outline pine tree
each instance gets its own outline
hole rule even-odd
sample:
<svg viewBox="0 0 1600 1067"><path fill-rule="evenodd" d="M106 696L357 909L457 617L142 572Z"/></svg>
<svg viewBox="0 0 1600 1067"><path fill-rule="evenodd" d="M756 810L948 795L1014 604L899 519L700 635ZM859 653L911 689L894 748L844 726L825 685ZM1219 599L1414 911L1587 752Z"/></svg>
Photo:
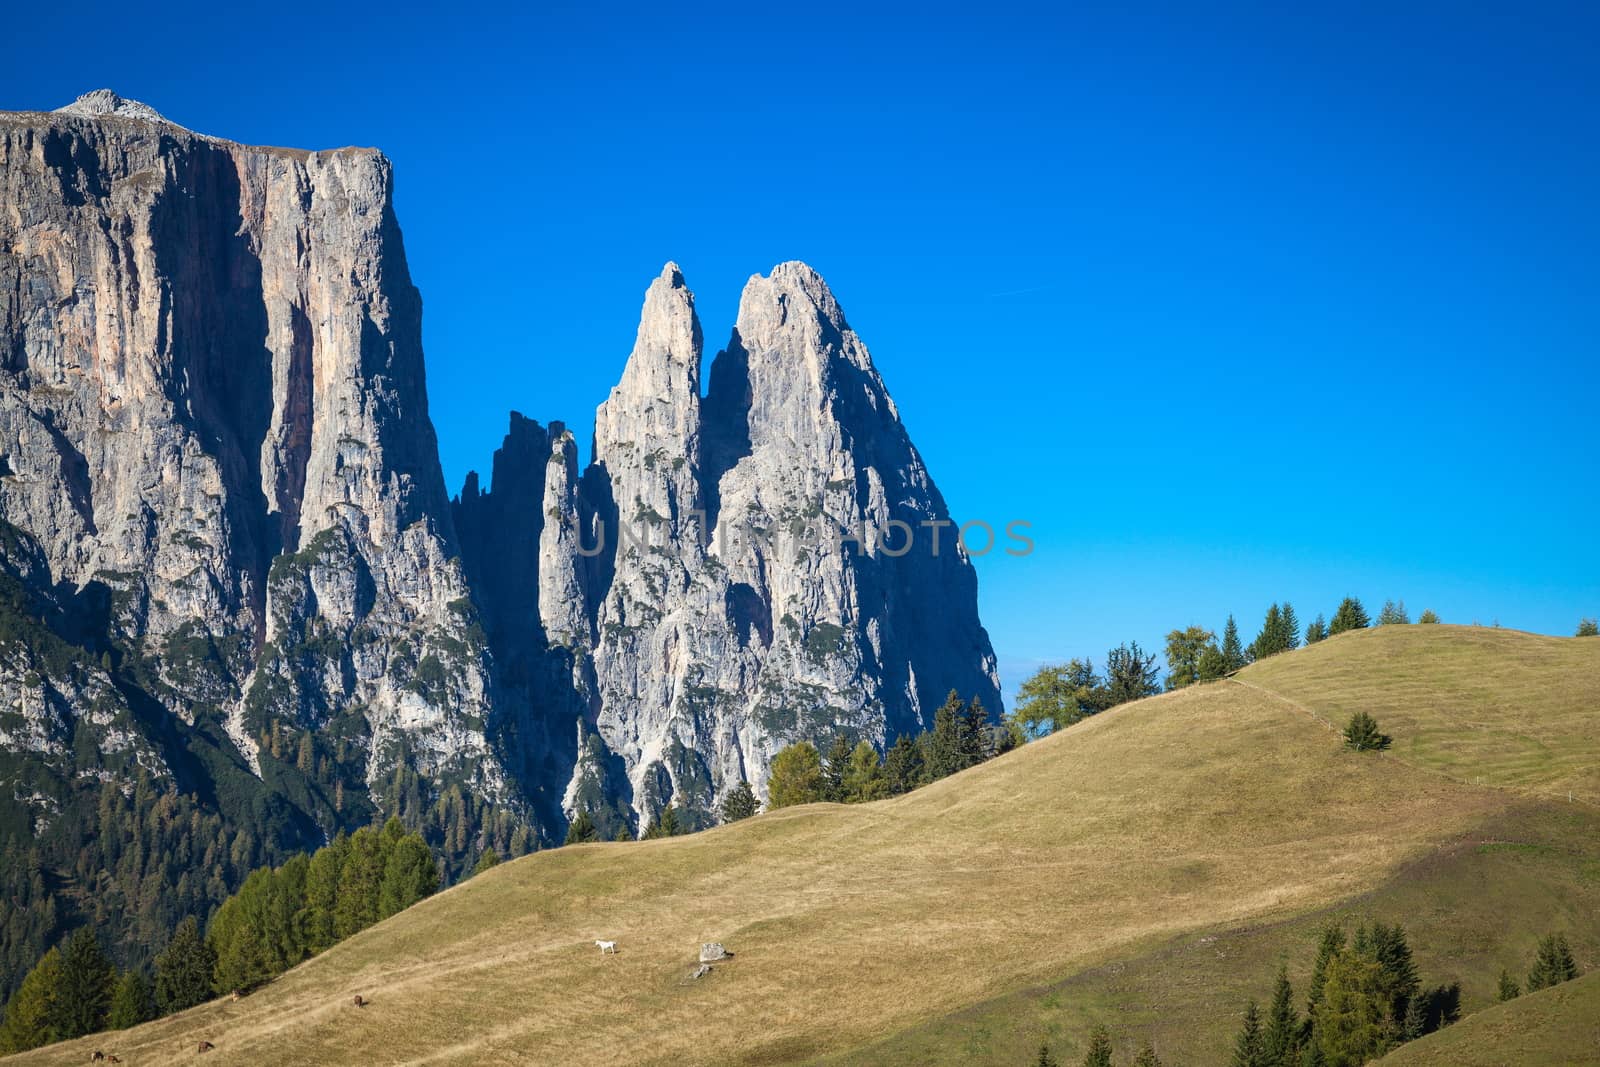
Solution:
<svg viewBox="0 0 1600 1067"><path fill-rule="evenodd" d="M1301 644L1299 618L1290 602L1285 601L1281 610L1281 624L1285 650L1296 650Z"/></svg>
<svg viewBox="0 0 1600 1067"><path fill-rule="evenodd" d="M1197 663L1198 682L1203 683L1215 681L1225 677L1227 673L1227 659L1217 644L1213 641L1203 649Z"/></svg>
<svg viewBox="0 0 1600 1067"><path fill-rule="evenodd" d="M1324 640L1328 635L1328 627L1323 615L1319 613L1313 621L1307 626L1305 636L1305 645L1310 645Z"/></svg>
<svg viewBox="0 0 1600 1067"><path fill-rule="evenodd" d="M1257 1003L1253 999L1248 1003L1241 1029L1236 1039L1230 1067L1265 1067L1266 1062L1265 1037L1262 1029L1260 1015Z"/></svg>
<svg viewBox="0 0 1600 1067"><path fill-rule="evenodd" d="M843 802L847 799L845 783L853 747L843 733L838 733L834 737L833 741L823 761L822 782L823 795L822 799L833 802Z"/></svg>
<svg viewBox="0 0 1600 1067"><path fill-rule="evenodd" d="M395 914L435 893L439 886L439 872L433 856L421 834L408 834L395 843L387 859L379 891L378 916L380 920Z"/></svg>
<svg viewBox="0 0 1600 1067"><path fill-rule="evenodd" d="M1405 608L1403 599L1397 603L1393 599L1385 602L1377 620L1378 625L1402 625L1411 623Z"/></svg>
<svg viewBox="0 0 1600 1067"><path fill-rule="evenodd" d="M180 922L166 948L156 959L156 1000L162 1014L170 1014L203 1002L211 996L216 965L215 953L200 936L197 922L192 915Z"/></svg>
<svg viewBox="0 0 1600 1067"><path fill-rule="evenodd" d="M1441 622L1440 618L1433 610L1427 609L1422 612L1418 620L1418 624L1438 624Z"/></svg>
<svg viewBox="0 0 1600 1067"><path fill-rule="evenodd" d="M1426 1011L1421 997L1413 997L1408 1002L1400 1026L1400 1041L1405 1042L1413 1041L1425 1035L1426 1029Z"/></svg>
<svg viewBox="0 0 1600 1067"><path fill-rule="evenodd" d="M1344 738L1346 746L1356 751L1379 751L1389 748L1393 738L1381 732L1375 719L1368 712L1361 711L1353 714L1344 732Z"/></svg>
<svg viewBox="0 0 1600 1067"><path fill-rule="evenodd" d="M349 838L349 849L341 873L334 910L335 935L342 940L376 923L378 916L378 900L384 867L383 848L379 833L363 826Z"/></svg>
<svg viewBox="0 0 1600 1067"><path fill-rule="evenodd" d="M887 792L876 750L870 741L862 739L852 751L842 784L843 798L851 803L866 802L882 798Z"/></svg>
<svg viewBox="0 0 1600 1067"><path fill-rule="evenodd" d="M768 810L775 810L783 807L814 802L822 799L822 776L821 759L815 747L808 742L801 741L786 747L775 755L771 765L768 785L769 795Z"/></svg>
<svg viewBox="0 0 1600 1067"><path fill-rule="evenodd" d="M991 757L990 724L987 712L979 698L975 695L964 707L960 720L960 744L964 768L984 762Z"/></svg>
<svg viewBox="0 0 1600 1067"><path fill-rule="evenodd" d="M113 993L107 1020L107 1028L115 1030L126 1029L155 1018L155 1010L153 988L149 980L139 971L129 971L120 978Z"/></svg>
<svg viewBox="0 0 1600 1067"><path fill-rule="evenodd" d="M914 789L921 782L924 772L921 746L908 734L901 734L890 748L884 762L884 778L890 795L899 795Z"/></svg>
<svg viewBox="0 0 1600 1067"><path fill-rule="evenodd" d="M1359 599L1354 597L1347 597L1341 603L1329 627L1328 632L1330 636L1357 629L1367 628L1370 624L1369 618Z"/></svg>
<svg viewBox="0 0 1600 1067"><path fill-rule="evenodd" d="M736 822L758 814L759 806L752 788L748 782L741 780L738 786L728 794L721 805L721 816L724 823Z"/></svg>
<svg viewBox="0 0 1600 1067"><path fill-rule="evenodd" d="M957 772L964 766L961 739L961 718L966 706L953 688L942 706L936 711L934 724L925 758L925 772L929 780L937 780Z"/></svg>
<svg viewBox="0 0 1600 1067"><path fill-rule="evenodd" d="M54 1024L57 1039L67 1040L104 1030L116 979L115 970L90 929L84 926L71 935L61 953L61 972L55 1004Z"/></svg>
<svg viewBox="0 0 1600 1067"><path fill-rule="evenodd" d="M0 1053L20 1052L39 1047L59 1039L56 1029L57 999L61 981L61 956L59 950L51 947L28 973L7 1003L3 1021L0 1025Z"/></svg>
<svg viewBox="0 0 1600 1067"><path fill-rule="evenodd" d="M1263 1042L1264 1054L1263 1063L1272 1067L1297 1067L1302 1022L1293 1002L1293 991L1285 968L1280 967L1267 1017L1267 1024Z"/></svg>
<svg viewBox="0 0 1600 1067"><path fill-rule="evenodd" d="M1576 630L1575 636L1580 637L1585 637L1600 636L1600 622L1593 618L1582 618Z"/></svg>
<svg viewBox="0 0 1600 1067"><path fill-rule="evenodd" d="M1497 998L1502 1002L1514 999L1521 995L1521 988L1515 978L1511 976L1507 970L1502 969L1499 976Z"/></svg>
<svg viewBox="0 0 1600 1067"><path fill-rule="evenodd" d="M1284 621L1278 603L1273 603L1269 608L1260 631L1250 647L1251 657L1257 661L1286 650L1286 645Z"/></svg>
<svg viewBox="0 0 1600 1067"><path fill-rule="evenodd" d="M1059 1067L1059 1062L1050 1053L1048 1044L1041 1044L1038 1056L1033 1067Z"/></svg>
<svg viewBox="0 0 1600 1067"><path fill-rule="evenodd" d="M1162 1062L1156 1053L1151 1043L1147 1040L1142 1046L1134 1062L1133 1067L1162 1067Z"/></svg>
<svg viewBox="0 0 1600 1067"><path fill-rule="evenodd" d="M1112 1060L1113 1050L1109 1034L1103 1026L1097 1026L1092 1032L1088 1049L1082 1067L1112 1067Z"/></svg>
<svg viewBox="0 0 1600 1067"><path fill-rule="evenodd" d="M612 841L619 843L627 843L635 840L634 836L627 823L626 819L619 819L617 830Z"/></svg>
<svg viewBox="0 0 1600 1067"><path fill-rule="evenodd" d="M1371 934L1372 954L1382 969L1385 989L1389 999L1389 1014L1396 1026L1403 1026L1410 1003L1417 998L1420 987L1420 980L1402 925L1376 923Z"/></svg>
<svg viewBox="0 0 1600 1067"><path fill-rule="evenodd" d="M305 917L301 920L307 952L314 955L332 946L337 940L335 929L335 908L344 864L349 852L349 838L341 831L330 843L317 850L313 855L307 870L305 893Z"/></svg>
<svg viewBox="0 0 1600 1067"><path fill-rule="evenodd" d="M1307 1010L1308 1014L1314 1017L1317 1005L1321 998L1326 977L1327 967L1335 956L1345 949L1346 941L1345 931L1341 925L1330 923L1323 930L1320 936L1318 950L1309 984Z"/></svg>
<svg viewBox="0 0 1600 1067"><path fill-rule="evenodd" d="M665 807L644 834L646 840L678 836L688 831L687 822L678 804L674 803Z"/></svg>
<svg viewBox="0 0 1600 1067"><path fill-rule="evenodd" d="M598 832L592 817L588 811L581 811L570 823L563 843L568 845L594 842L598 840Z"/></svg>
<svg viewBox="0 0 1600 1067"><path fill-rule="evenodd" d="M1534 964L1527 977L1526 988L1529 993L1579 977L1579 972L1576 963L1564 934L1551 934L1541 940Z"/></svg>
<svg viewBox="0 0 1600 1067"><path fill-rule="evenodd" d="M1247 663L1245 653L1240 641L1236 622L1231 613L1226 622L1221 650L1226 666L1226 672L1230 674L1242 669Z"/></svg>
<svg viewBox="0 0 1600 1067"><path fill-rule="evenodd" d="M500 858L496 850L491 847L483 850L472 872L473 877L500 864Z"/></svg>
<svg viewBox="0 0 1600 1067"><path fill-rule="evenodd" d="M1332 1067L1363 1064L1379 1052L1385 1040L1387 1003L1381 967L1376 961L1358 951L1344 951L1335 955L1327 965L1321 998L1313 1015L1315 1039L1327 1063Z"/></svg>

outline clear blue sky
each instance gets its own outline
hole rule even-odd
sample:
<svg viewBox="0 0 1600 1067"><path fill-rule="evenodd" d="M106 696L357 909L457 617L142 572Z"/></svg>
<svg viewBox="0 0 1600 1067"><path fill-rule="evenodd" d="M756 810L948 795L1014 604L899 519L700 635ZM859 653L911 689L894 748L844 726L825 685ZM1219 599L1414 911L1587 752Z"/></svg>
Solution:
<svg viewBox="0 0 1600 1067"><path fill-rule="evenodd" d="M980 560L982 610L1011 687L1029 665L1135 639L1154 647L1172 626L1238 615L1250 636L1269 601L1289 597L1305 620L1349 593L1467 620L1563 634L1600 609L1600 486L1595 453L1600 377L1600 11L1591 4L1420 4L1097 6L1066 14L988 4L873 14L873 5L672 5L514 14L450 5L438 16L318 4L240 16L217 4L157 16L132 6L28 5L10 13L0 108L54 107L100 85L146 101L186 126L240 140L301 146L378 145L396 162L398 205L414 276L423 292L432 407L450 485L486 463L512 408L586 432L630 347L643 288L667 258L679 261L698 296L710 354L726 339L744 278L789 258L805 259L826 275L870 349L957 518L1032 520L1039 548L1031 558Z"/></svg>

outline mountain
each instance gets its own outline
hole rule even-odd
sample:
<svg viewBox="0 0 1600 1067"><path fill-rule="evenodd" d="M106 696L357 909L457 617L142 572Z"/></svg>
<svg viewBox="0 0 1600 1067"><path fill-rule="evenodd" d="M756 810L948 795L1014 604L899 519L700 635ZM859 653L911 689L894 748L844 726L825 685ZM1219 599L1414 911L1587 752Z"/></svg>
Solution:
<svg viewBox="0 0 1600 1067"><path fill-rule="evenodd" d="M745 779L764 792L769 757L796 739L826 744L839 731L884 747L898 735L931 727L933 712L951 688L1000 710L994 655L976 612L976 578L945 506L868 355L821 277L802 263L785 263L746 284L731 339L712 364L710 393L701 398L702 331L681 272L670 263L648 289L635 345L619 383L597 411L592 463L579 477L571 434L514 417L487 493L470 476L454 512L474 587L483 590L495 658L536 680L530 703L558 716L544 736L551 752L568 729L567 750L579 753L565 806L592 812L608 837L612 820L649 822L669 801L685 806L693 825L710 825L719 797ZM632 811L607 807L615 797L632 798Z"/></svg>
<svg viewBox="0 0 1600 1067"><path fill-rule="evenodd" d="M371 148L313 152L241 145L181 128L148 106L101 89L58 111L0 113L0 629L0 888L17 906L0 923L0 993L66 929L95 922L124 963L145 959L183 914L207 914L253 867L391 814L425 833L452 878L489 846L508 856L557 842L579 809L637 833L673 801L699 826L713 822L717 799L744 778L763 786L768 758L788 740L843 732L884 743L924 723L949 688L1000 710L993 655L977 616L974 571L947 529L942 550L761 535L796 518L841 523L867 539L897 522L946 521L948 513L866 353L819 276L797 263L752 280L708 397L700 398L701 333L681 274L671 265L649 289L636 348L598 416L593 463L580 475L571 433L514 416L487 489L447 496L427 402L419 294L408 273L388 160Z"/></svg>
<svg viewBox="0 0 1600 1067"><path fill-rule="evenodd" d="M1560 726L1570 703L1600 700L1600 642L1453 626L1384 627L1348 634L1266 661L1239 677L1125 705L901 797L869 804L790 807L684 838L565 847L497 866L342 943L239 1002L219 1001L145 1026L27 1054L18 1063L80 1063L91 1048L163 1060L211 1040L222 1055L258 1063L486 1062L988 1064L1030 1063L1046 1040L1060 1062L1080 1062L1092 1026L1110 1026L1121 1063L1148 1037L1167 1063L1225 1063L1246 1000L1267 1001L1281 960L1302 1005L1319 931L1327 921L1403 923L1424 983L1460 982L1467 1023L1493 1003L1498 972L1525 973L1541 935L1563 929L1585 971L1600 959L1600 883L1594 876L1600 812L1565 795L1561 768L1511 784L1500 777L1518 755L1468 743L1483 729L1546 729L1596 765L1597 737ZM1370 690L1437 715L1438 727L1411 736L1397 727L1393 753L1351 753L1324 721L1342 712L1343 694L1405 655L1415 666ZM717 940L735 954L702 979L690 979L700 942ZM1461 754L1448 774L1429 765L1447 751ZM600 956L594 938L616 939L617 955ZM1323 678L1327 694L1304 685L1304 676Z"/></svg>

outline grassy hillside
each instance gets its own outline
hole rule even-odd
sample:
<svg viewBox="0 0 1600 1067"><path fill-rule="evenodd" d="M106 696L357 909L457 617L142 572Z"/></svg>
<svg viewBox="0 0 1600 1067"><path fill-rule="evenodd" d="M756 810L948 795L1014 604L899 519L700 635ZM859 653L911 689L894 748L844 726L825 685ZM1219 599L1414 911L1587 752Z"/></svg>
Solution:
<svg viewBox="0 0 1600 1067"><path fill-rule="evenodd" d="M1342 729L1354 711L1367 710L1396 738L1393 754L1409 763L1463 780L1600 803L1600 639L1558 638L1484 627L1411 625L1382 627L1340 635L1291 655L1272 657L1241 672L1240 681L1269 689L1308 708Z"/></svg>
<svg viewBox="0 0 1600 1067"><path fill-rule="evenodd" d="M1309 965L1305 931L1328 910L1386 901L1381 917L1451 932L1458 904L1477 905L1462 972L1530 950L1515 939L1593 915L1600 901L1594 809L1473 784L1511 776L1494 746L1474 745L1453 779L1411 768L1399 758L1347 753L1324 723L1278 694L1225 682L1130 704L906 797L864 806L789 809L685 839L563 848L500 866L357 936L238 1003L217 1003L133 1030L38 1051L20 1062L80 1062L92 1047L116 1051L128 1064L189 1058L202 1037L235 1063L398 1062L778 1063L854 1053L867 1061L1008 1063L1053 1022L1066 1046L1094 1018L1130 1035L1169 1026L1186 1063L1214 1062L1240 991L1259 976L1262 997L1286 945ZM1536 673L1513 668L1526 635L1430 626L1416 648L1473 641L1472 668L1516 679L1501 716L1542 723L1544 701L1565 691L1567 664ZM1321 671L1337 693L1351 689L1395 637L1374 631L1282 658ZM698 983L688 978L700 940L722 939L738 956ZM1427 977L1454 942L1416 936ZM1569 927L1583 966L1594 965L1595 931ZM1408 759L1400 715L1374 709ZM982 1041L962 1031L960 1018L987 1020ZM601 957L591 939L616 938L619 955ZM1549 715L1565 722L1570 703L1561 695ZM1492 897L1500 921L1481 918Z"/></svg>
<svg viewBox="0 0 1600 1067"><path fill-rule="evenodd" d="M1507 1064L1536 1064L1542 1067L1575 1067L1600 1063L1600 973L1592 973L1573 981L1491 1007L1444 1031L1402 1047L1379 1062L1386 1067L1502 1067Z"/></svg>

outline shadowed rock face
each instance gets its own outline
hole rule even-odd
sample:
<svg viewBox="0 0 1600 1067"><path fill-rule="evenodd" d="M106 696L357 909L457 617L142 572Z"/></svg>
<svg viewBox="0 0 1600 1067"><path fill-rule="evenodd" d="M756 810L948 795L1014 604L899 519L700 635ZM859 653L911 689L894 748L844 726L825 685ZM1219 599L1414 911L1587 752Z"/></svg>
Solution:
<svg viewBox="0 0 1600 1067"><path fill-rule="evenodd" d="M795 739L826 743L838 731L886 745L898 734L923 729L950 688L1000 710L993 652L977 616L975 574L951 527L932 528L950 517L867 353L820 276L801 263L787 263L747 283L730 343L713 363L709 396L700 396L701 331L682 274L670 263L647 291L636 343L618 385L597 412L593 464L581 480L574 477L569 450L549 460L561 483L545 482L538 537L519 531L479 556L466 512L478 492L472 479L457 511L473 572L495 586L528 582L526 553L538 542L538 616L549 618L551 594L561 596L560 644L580 689L561 714L579 713L578 764L564 797L565 807L609 815L612 801L628 800L643 824L675 799L705 823L719 797L745 779L764 790L770 757ZM492 498L537 495L531 479L501 469L505 456L524 453L522 424L515 418L505 450L497 454ZM527 654L513 644L495 645L502 665ZM910 551L898 554L906 526L916 533ZM508 501L481 512L533 510ZM552 736L571 722L545 718Z"/></svg>

